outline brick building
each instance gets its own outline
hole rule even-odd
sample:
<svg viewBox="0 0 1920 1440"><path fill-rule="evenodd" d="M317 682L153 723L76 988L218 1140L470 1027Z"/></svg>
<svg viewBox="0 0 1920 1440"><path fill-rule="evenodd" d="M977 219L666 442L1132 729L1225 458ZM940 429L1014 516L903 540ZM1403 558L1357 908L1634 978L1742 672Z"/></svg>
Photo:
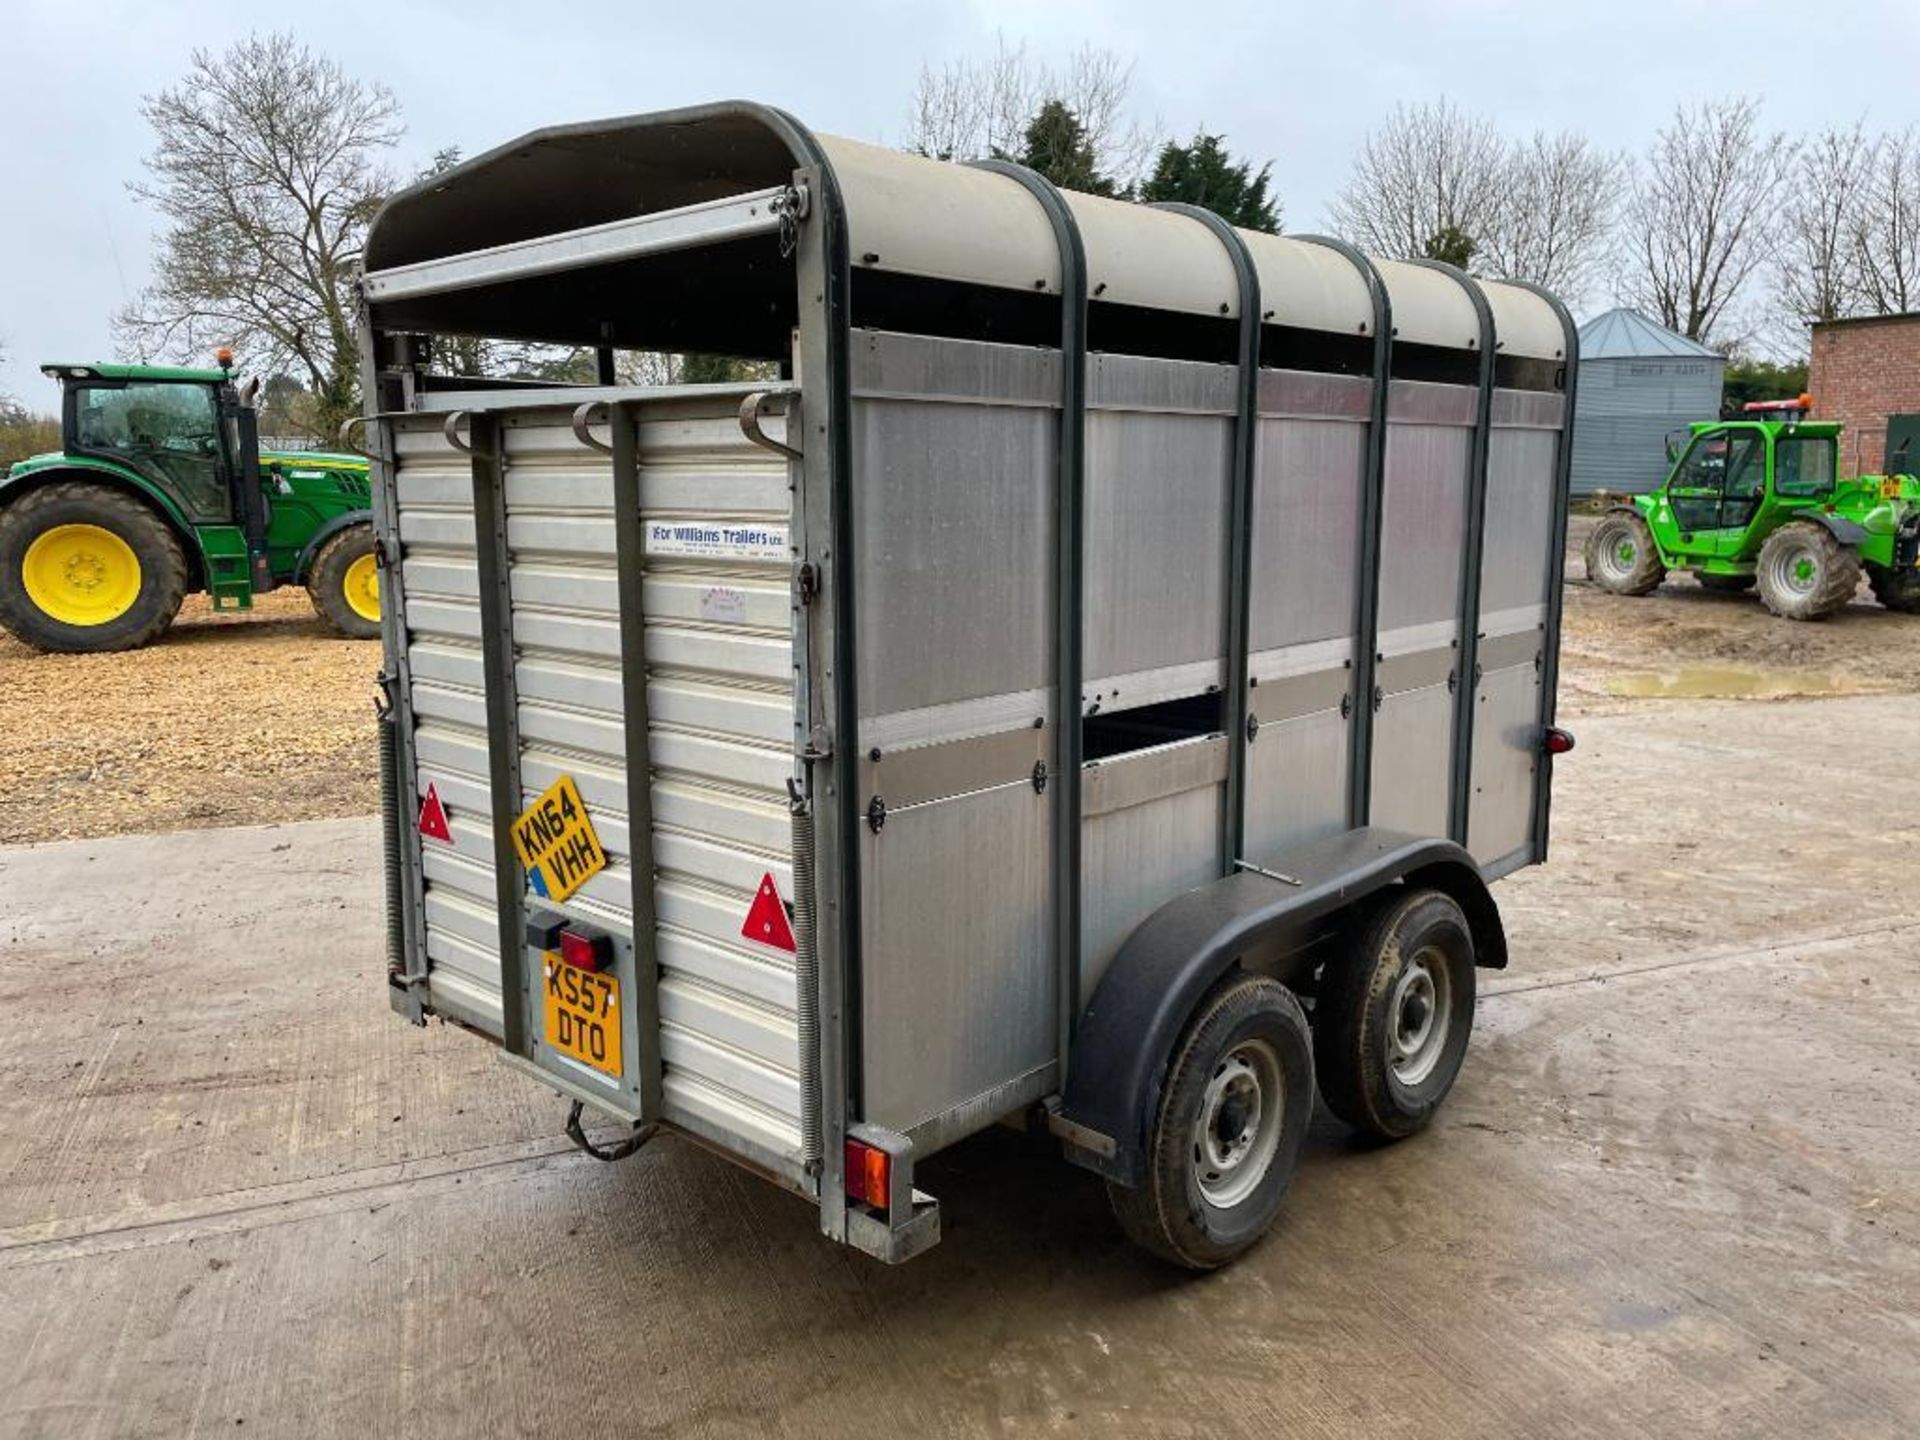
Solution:
<svg viewBox="0 0 1920 1440"><path fill-rule="evenodd" d="M1814 398L1813 418L1840 421L1845 425L1840 463L1842 475L1882 473L1888 421L1895 416L1920 416L1920 312L1822 322L1813 325L1808 389ZM1920 443L1909 452L1920 465Z"/></svg>

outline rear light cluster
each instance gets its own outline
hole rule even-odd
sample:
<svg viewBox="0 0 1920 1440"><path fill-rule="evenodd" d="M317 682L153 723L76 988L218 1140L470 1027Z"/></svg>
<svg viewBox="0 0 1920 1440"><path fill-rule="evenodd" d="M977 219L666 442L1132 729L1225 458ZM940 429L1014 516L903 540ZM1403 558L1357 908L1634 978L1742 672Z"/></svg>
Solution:
<svg viewBox="0 0 1920 1440"><path fill-rule="evenodd" d="M567 929L561 931L558 938L560 959L567 965L584 971L597 972L603 969L611 954L611 943L606 935L586 934Z"/></svg>
<svg viewBox="0 0 1920 1440"><path fill-rule="evenodd" d="M851 1137L845 1143L845 1189L848 1200L862 1202L877 1209L886 1210L889 1205L891 1178L891 1157L886 1151Z"/></svg>

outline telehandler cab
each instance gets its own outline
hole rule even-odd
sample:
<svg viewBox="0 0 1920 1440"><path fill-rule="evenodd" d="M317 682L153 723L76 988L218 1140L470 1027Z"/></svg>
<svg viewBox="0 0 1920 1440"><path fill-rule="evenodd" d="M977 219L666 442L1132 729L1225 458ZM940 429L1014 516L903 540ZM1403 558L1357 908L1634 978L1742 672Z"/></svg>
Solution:
<svg viewBox="0 0 1920 1440"><path fill-rule="evenodd" d="M1854 597L1863 566L1875 597L1890 610L1920 614L1920 480L1907 473L1904 452L1890 457L1890 475L1838 479L1839 424L1804 420L1813 398L1803 394L1791 400L1755 402L1742 407L1747 419L1692 424L1685 451L1669 441L1670 474L1660 489L1607 511L1586 541L1588 578L1610 593L1640 597L1657 589L1671 569L1690 569L1706 589L1734 592L1755 588L1770 611L1793 620L1818 620L1837 612Z"/></svg>
<svg viewBox="0 0 1920 1440"><path fill-rule="evenodd" d="M222 349L218 369L99 364L47 364L41 369L62 386L62 450L22 460L0 479L0 625L27 644L46 651L93 652L138 648L166 631L190 591L206 591L216 610L251 608L253 597L287 583L305 584L319 613L345 636L371 639L379 634L379 587L367 460L354 456L306 452L260 452L252 383L234 384L230 352Z"/></svg>

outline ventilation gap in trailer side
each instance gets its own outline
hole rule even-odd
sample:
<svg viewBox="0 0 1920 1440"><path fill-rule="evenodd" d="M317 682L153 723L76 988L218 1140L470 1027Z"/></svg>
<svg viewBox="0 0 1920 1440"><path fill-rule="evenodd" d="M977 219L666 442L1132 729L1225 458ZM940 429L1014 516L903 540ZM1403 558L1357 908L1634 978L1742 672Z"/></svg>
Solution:
<svg viewBox="0 0 1920 1440"><path fill-rule="evenodd" d="M1119 712L1090 714L1083 719L1083 758L1089 762L1103 760L1180 741L1223 732L1226 698L1218 691L1155 703Z"/></svg>

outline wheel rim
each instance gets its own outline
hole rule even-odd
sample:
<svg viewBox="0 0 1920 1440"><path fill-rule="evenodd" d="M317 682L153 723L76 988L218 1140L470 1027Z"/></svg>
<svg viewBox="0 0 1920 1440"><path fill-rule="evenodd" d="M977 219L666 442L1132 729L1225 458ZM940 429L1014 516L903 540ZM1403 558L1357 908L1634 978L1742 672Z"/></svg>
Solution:
<svg viewBox="0 0 1920 1440"><path fill-rule="evenodd" d="M1191 1137L1194 1174L1202 1197L1217 1209L1230 1209L1244 1202L1260 1185L1278 1151L1284 1115L1285 1087L1277 1054L1266 1041L1247 1040L1222 1057L1207 1085Z"/></svg>
<svg viewBox="0 0 1920 1440"><path fill-rule="evenodd" d="M1609 532L1602 535L1600 544L1596 546L1596 558L1605 578L1617 582L1624 581L1631 576L1637 563L1639 548L1637 538L1627 525L1615 524L1608 527Z"/></svg>
<svg viewBox="0 0 1920 1440"><path fill-rule="evenodd" d="M1800 596L1808 595L1816 588L1820 573L1819 558L1810 545L1795 545L1780 554L1774 566L1774 578L1781 588Z"/></svg>
<svg viewBox="0 0 1920 1440"><path fill-rule="evenodd" d="M1429 1077L1438 1065L1451 1027L1451 985L1444 955L1429 947L1416 953L1406 964L1397 978L1389 1002L1389 1065L1395 1077L1404 1085L1417 1086Z"/></svg>
<svg viewBox="0 0 1920 1440"><path fill-rule="evenodd" d="M343 581L344 596L350 609L361 618L371 622L379 622L380 615L378 566L374 555L370 553L356 558L347 568Z"/></svg>
<svg viewBox="0 0 1920 1440"><path fill-rule="evenodd" d="M137 555L123 538L102 526L80 523L54 526L33 539L22 560L22 581L29 598L42 612L57 622L78 627L92 627L109 623L130 611L140 593L143 575Z"/></svg>

